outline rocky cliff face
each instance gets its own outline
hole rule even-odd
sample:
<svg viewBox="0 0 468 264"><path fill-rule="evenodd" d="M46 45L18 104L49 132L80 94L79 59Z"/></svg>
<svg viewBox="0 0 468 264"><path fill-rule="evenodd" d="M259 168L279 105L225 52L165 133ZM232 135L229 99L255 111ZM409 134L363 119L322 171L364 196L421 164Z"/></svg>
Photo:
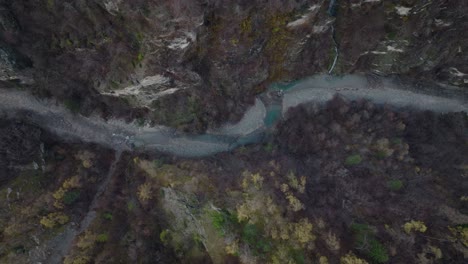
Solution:
<svg viewBox="0 0 468 264"><path fill-rule="evenodd" d="M192 131L201 131L225 121L238 119L249 105L253 104L255 95L264 90L269 83L276 81L286 81L332 70L334 74L357 72L401 75L466 87L468 83L467 49L468 49L467 21L468 3L462 0L416 1L345 0L329 1L308 0L285 1L278 0L260 1L203 0L191 1L138 0L134 1L110 0L42 0L4 1L0 5L0 82L28 86L38 94L56 97L74 110L86 114L96 113L126 117L130 120L137 118L140 124L151 123L165 124Z"/></svg>

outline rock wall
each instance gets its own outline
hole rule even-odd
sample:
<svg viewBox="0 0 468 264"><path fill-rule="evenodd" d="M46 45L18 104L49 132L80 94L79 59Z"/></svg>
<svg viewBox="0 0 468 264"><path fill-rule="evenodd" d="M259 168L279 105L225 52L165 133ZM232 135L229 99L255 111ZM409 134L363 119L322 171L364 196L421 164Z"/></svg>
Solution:
<svg viewBox="0 0 468 264"><path fill-rule="evenodd" d="M468 24L464 17L468 10L468 3L462 0L450 1L398 1L362 0L335 1L332 17L328 11L330 1L307 0L285 1L277 0L261 1L203 0L192 1L146 0L125 1L119 0L30 0L26 1L1 1L0 6L0 81L28 85L37 94L59 98L72 108L84 114L99 113L105 116L120 116L132 120L137 118L140 124L153 123L170 125L181 129L201 132L222 122L239 120L248 106L254 103L254 96L265 89L270 82L292 80L329 70L336 55L332 32L334 26L339 56L333 73L372 72L385 75L398 74L460 86L468 86L468 71L466 50L468 46Z"/></svg>

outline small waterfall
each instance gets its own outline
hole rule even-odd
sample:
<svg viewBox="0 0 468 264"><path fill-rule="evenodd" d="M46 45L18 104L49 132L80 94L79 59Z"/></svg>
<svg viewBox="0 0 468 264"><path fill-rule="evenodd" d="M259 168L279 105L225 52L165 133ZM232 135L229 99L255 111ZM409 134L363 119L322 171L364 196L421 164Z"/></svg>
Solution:
<svg viewBox="0 0 468 264"><path fill-rule="evenodd" d="M334 46L335 51L335 55L333 63L328 72L328 74L331 74L333 71L336 65L339 55L338 44L335 37L335 27L333 23L332 28L332 37L335 47Z"/></svg>
<svg viewBox="0 0 468 264"><path fill-rule="evenodd" d="M331 74L333 71L336 65L339 55L338 44L336 40L335 24L337 13L337 8L338 10L337 4L337 0L331 0L327 12L329 16L334 17L335 17L335 21L333 23L331 27L332 31L332 37L334 44L335 53L335 57L333 63L330 68L328 72L328 74Z"/></svg>
<svg viewBox="0 0 468 264"><path fill-rule="evenodd" d="M329 9L328 7L327 13L330 15L328 16L336 17L337 11L337 1L335 0L331 0L329 4Z"/></svg>

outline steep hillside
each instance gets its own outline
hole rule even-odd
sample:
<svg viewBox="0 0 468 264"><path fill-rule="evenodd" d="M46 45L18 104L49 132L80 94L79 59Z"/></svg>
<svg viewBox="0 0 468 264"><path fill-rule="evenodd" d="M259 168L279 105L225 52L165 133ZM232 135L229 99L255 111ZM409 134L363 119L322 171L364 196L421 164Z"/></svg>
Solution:
<svg viewBox="0 0 468 264"><path fill-rule="evenodd" d="M85 114L98 113L104 116L119 116L142 123L167 124L181 129L200 132L228 120L238 120L249 105L253 104L254 95L262 91L273 81L292 80L317 73L332 72L336 74L354 72L371 72L384 75L397 74L459 86L467 86L467 21L468 3L462 0L452 1L381 1L377 0L329 1L306 0L288 1L232 1L228 0L166 1L144 0L132 1L108 0L28 1L3 1L0 5L0 18L2 30L0 37L0 80L18 85L26 85L37 94L59 98L74 110Z"/></svg>

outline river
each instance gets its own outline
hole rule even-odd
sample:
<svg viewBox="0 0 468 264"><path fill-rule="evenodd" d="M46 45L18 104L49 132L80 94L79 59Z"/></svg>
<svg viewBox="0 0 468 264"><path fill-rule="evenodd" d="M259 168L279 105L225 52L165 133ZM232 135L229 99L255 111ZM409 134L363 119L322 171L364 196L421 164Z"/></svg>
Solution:
<svg viewBox="0 0 468 264"><path fill-rule="evenodd" d="M25 91L9 89L0 89L0 110L6 116L28 121L56 134L65 140L78 140L100 144L120 151L129 150L158 151L184 157L201 157L232 150L240 146L261 141L265 134L270 133L274 124L283 118L288 109L303 103L312 102L323 104L337 94L349 99L357 99L362 98L372 101L377 104L387 104L400 108L412 108L422 110L431 110L437 112L456 112L461 111L468 112L468 97L467 92L455 87L443 88L444 94L437 90L443 89L435 84L433 89L425 89L423 94L420 89L407 84L399 83L396 79L379 77L370 78L365 75L355 75L338 76L318 75L285 84L274 84L264 93L258 96L255 103L238 123L225 125L217 129L213 129L202 135L181 134L171 128L162 126L148 127L141 127L118 120L111 119L106 121L96 116L85 117L71 113L61 105L51 100L38 100Z"/></svg>

